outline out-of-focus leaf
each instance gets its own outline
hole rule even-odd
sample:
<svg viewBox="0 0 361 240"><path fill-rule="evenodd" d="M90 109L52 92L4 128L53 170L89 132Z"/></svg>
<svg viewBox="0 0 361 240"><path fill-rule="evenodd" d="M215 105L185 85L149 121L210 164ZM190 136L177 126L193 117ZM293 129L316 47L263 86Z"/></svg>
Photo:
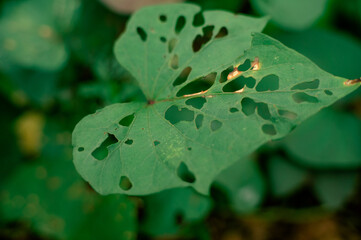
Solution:
<svg viewBox="0 0 361 240"><path fill-rule="evenodd" d="M112 13L108 11L102 6L100 2L95 0L96 1L83 1L82 8L79 10L77 22L78 23L70 33L67 38L68 43L75 56L78 58L88 66L90 66L92 71L97 78L101 80L118 80L125 76L125 70L118 65L113 52L113 46L114 42L124 28L125 18Z"/></svg>
<svg viewBox="0 0 361 240"><path fill-rule="evenodd" d="M92 239L96 240L103 239L107 239L132 240L137 239L135 205L123 195L111 195L111 196L100 197L100 203L94 206L93 212L86 216L80 227L72 237L73 240L82 239Z"/></svg>
<svg viewBox="0 0 361 240"><path fill-rule="evenodd" d="M160 4L171 3L176 3L184 1L182 0L100 0L100 1L113 11L119 13L123 13L128 14L133 12L143 7L150 5Z"/></svg>
<svg viewBox="0 0 361 240"><path fill-rule="evenodd" d="M265 195L265 185L263 177L258 167L257 163L250 159L245 160L247 161L239 161L230 167L223 171L217 178L215 182L222 187L222 189L226 192L231 203L232 207L236 212L243 213L248 213L253 211L257 209L262 202Z"/></svg>
<svg viewBox="0 0 361 240"><path fill-rule="evenodd" d="M211 200L208 198L197 193L191 188L175 188L177 189L166 190L162 192L151 195L144 198L145 204L145 219L142 225L142 230L149 234L156 236L174 234L178 232L180 227L183 225L202 220L210 210L211 204Z"/></svg>
<svg viewBox="0 0 361 240"><path fill-rule="evenodd" d="M251 2L255 10L257 10L260 14L265 15L269 15L274 23L281 27L281 28L295 30L302 30L308 28L317 20L322 16L326 8L328 0L316 0L318 1L310 0L252 0Z"/></svg>
<svg viewBox="0 0 361 240"><path fill-rule="evenodd" d="M301 185L305 180L307 176L307 172L303 169L302 169L287 161L281 157L277 156L272 158L268 161L268 174L269 172L271 190L274 196L279 197L287 195Z"/></svg>
<svg viewBox="0 0 361 240"><path fill-rule="evenodd" d="M74 162L79 173L101 194L124 193L135 195L143 195L175 187L192 186L201 193L208 193L210 185L219 172L241 158L246 156L271 139L278 139L288 134L293 127L315 113L356 89L360 84L344 85L346 79L336 77L321 70L306 58L267 36L259 33L250 33L262 29L265 20L252 18L221 11L205 11L201 17L198 7L188 4L177 4L145 8L135 13L127 26L127 30L116 43L115 52L119 61L137 80L148 101L111 105L83 119L76 127L73 133ZM242 74L237 74L232 78L227 77L234 68L244 68ZM196 45L199 38L208 39L206 44ZM179 173L181 168L185 169L190 178ZM122 186L123 181L131 182L127 188ZM201 21L201 26L197 27L197 21Z"/></svg>
<svg viewBox="0 0 361 240"><path fill-rule="evenodd" d="M361 69L361 42L343 33L330 30L315 29L305 31L296 33L277 33L272 36L277 39L289 47L298 51L312 60L323 69L335 75L344 77L350 79L355 79L361 76L360 67Z"/></svg>
<svg viewBox="0 0 361 240"><path fill-rule="evenodd" d="M67 61L69 53L64 42L64 35L71 30L76 22L76 17L81 5L79 0L21 0L17 1L6 1L1 9L0 22L0 69L7 78L7 81L11 87L7 88L9 96L15 103L20 102L13 98L20 94L28 101L43 105L48 104L55 94L55 87L58 81L59 70L63 69Z"/></svg>
<svg viewBox="0 0 361 240"><path fill-rule="evenodd" d="M311 167L327 169L330 168L352 168L361 166L361 120L353 115L334 111L330 109L325 109L318 114L310 118L298 127L282 141L288 152L295 156L295 161L299 162L299 164Z"/></svg>
<svg viewBox="0 0 361 240"><path fill-rule="evenodd" d="M360 176L355 172L330 172L326 173L319 173L315 176L314 189L316 195L326 208L334 209L339 207L356 191L357 179Z"/></svg>
<svg viewBox="0 0 361 240"><path fill-rule="evenodd" d="M21 220L29 222L32 228L43 235L54 237L61 239L98 239L102 236L112 236L113 239L136 239L135 206L126 196L110 196L102 197L92 191L83 180L79 177L74 168L70 158L69 135L63 135L56 130L56 138L46 139L52 136L47 134L45 138L49 144L45 146L42 152L42 157L34 163L30 163L24 164L5 180L0 191L0 210L3 220L10 221L17 220ZM67 141L64 136L68 136Z"/></svg>
<svg viewBox="0 0 361 240"><path fill-rule="evenodd" d="M48 71L60 70L64 65L68 57L68 53L62 39L58 27L54 18L54 14L60 9L56 7L55 3L60 1L46 0L20 0L18 1L7 1L1 12L0 25L0 44L1 48L0 55L0 62L10 62L15 65L28 68L33 68Z"/></svg>

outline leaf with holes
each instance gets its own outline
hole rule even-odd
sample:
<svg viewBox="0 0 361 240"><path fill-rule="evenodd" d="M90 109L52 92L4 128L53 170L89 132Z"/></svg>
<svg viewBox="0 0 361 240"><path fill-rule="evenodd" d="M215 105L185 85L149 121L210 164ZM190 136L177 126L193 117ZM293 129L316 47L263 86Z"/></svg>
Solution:
<svg viewBox="0 0 361 240"><path fill-rule="evenodd" d="M357 88L359 84L343 84L347 80L329 74L321 70L306 58L267 36L256 32L261 30L266 20L252 18L220 11L210 11L202 13L197 6L186 4L173 5L157 6L145 8L135 13L128 23L126 31L115 44L115 52L118 60L137 80L148 101L111 105L84 118L76 127L73 133L74 163L79 173L101 194L124 193L135 195L142 195L176 187L192 186L201 193L208 193L209 185L222 170L251 153L267 141L280 138L289 133L293 127L311 115Z"/></svg>

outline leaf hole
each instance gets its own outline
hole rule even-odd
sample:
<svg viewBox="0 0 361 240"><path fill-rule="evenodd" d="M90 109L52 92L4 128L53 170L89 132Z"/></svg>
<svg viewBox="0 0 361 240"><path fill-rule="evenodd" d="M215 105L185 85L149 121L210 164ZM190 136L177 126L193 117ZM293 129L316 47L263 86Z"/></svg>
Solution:
<svg viewBox="0 0 361 240"><path fill-rule="evenodd" d="M196 116L195 121L196 128L199 129L202 127L203 123L204 116L201 114L200 114Z"/></svg>
<svg viewBox="0 0 361 240"><path fill-rule="evenodd" d="M313 96L307 94L303 92L297 92L292 95L293 100L297 103L301 103L305 102L312 103L317 103L319 102L317 98Z"/></svg>
<svg viewBox="0 0 361 240"><path fill-rule="evenodd" d="M165 15L161 15L160 14L159 19L161 22L166 22L167 21L167 17Z"/></svg>
<svg viewBox="0 0 361 240"><path fill-rule="evenodd" d="M187 165L183 162L181 162L178 168L177 173L178 177L182 180L188 183L194 183L196 179L194 174L188 169Z"/></svg>
<svg viewBox="0 0 361 240"><path fill-rule="evenodd" d="M109 146L118 142L118 139L112 134L107 133L107 138L103 141L101 145L92 152L92 156L96 159L100 161L100 160L104 160L108 155L108 148Z"/></svg>
<svg viewBox="0 0 361 240"><path fill-rule="evenodd" d="M130 180L127 176L121 176L119 183L119 185L122 190L127 191L131 189L132 188L132 184Z"/></svg>
<svg viewBox="0 0 361 240"><path fill-rule="evenodd" d="M317 89L319 86L320 81L317 79L315 79L315 80L307 82L305 82L297 84L290 89L292 90L300 90L313 89Z"/></svg>
<svg viewBox="0 0 361 240"><path fill-rule="evenodd" d="M156 146L160 144L160 141L156 140L152 143L154 143L154 146Z"/></svg>
<svg viewBox="0 0 361 240"><path fill-rule="evenodd" d="M297 114L293 112L286 110L280 110L282 109L278 110L278 114L283 117L287 118L291 120L293 120L297 118Z"/></svg>
<svg viewBox="0 0 361 240"><path fill-rule="evenodd" d="M170 61L170 67L175 70L178 69L179 65L179 59L177 54L173 55L173 56Z"/></svg>
<svg viewBox="0 0 361 240"><path fill-rule="evenodd" d="M181 17L178 17L175 27L175 33L178 34L182 31L186 23L186 20L184 16L179 16Z"/></svg>
<svg viewBox="0 0 361 240"><path fill-rule="evenodd" d="M213 31L214 27L213 25L208 25L210 26L203 27L202 32L203 30L203 35L197 35L195 39L193 40L192 47L194 52L198 52L202 47L203 46L207 44L211 39L213 35Z"/></svg>
<svg viewBox="0 0 361 240"><path fill-rule="evenodd" d="M229 109L230 113L234 113L239 112L239 109L234 107L233 107Z"/></svg>
<svg viewBox="0 0 361 240"><path fill-rule="evenodd" d="M205 19L202 12L201 11L196 14L194 16L192 24L194 27L198 27L203 25L205 23Z"/></svg>
<svg viewBox="0 0 361 240"><path fill-rule="evenodd" d="M83 152L85 150L84 147L79 147L78 150L79 152Z"/></svg>
<svg viewBox="0 0 361 240"><path fill-rule="evenodd" d="M227 80L228 75L235 69L231 66L231 67L228 68L222 71L219 81L221 83L226 82Z"/></svg>
<svg viewBox="0 0 361 240"><path fill-rule="evenodd" d="M246 71L250 69L251 67L251 62L248 58L245 62L237 67L238 71Z"/></svg>
<svg viewBox="0 0 361 240"><path fill-rule="evenodd" d="M262 125L262 130L265 134L273 136L277 134L276 130L274 126L275 125L269 124L266 124Z"/></svg>
<svg viewBox="0 0 361 240"><path fill-rule="evenodd" d="M119 125L127 127L129 127L133 121L135 116L134 112L133 114L127 116L123 118L119 121Z"/></svg>
<svg viewBox="0 0 361 240"><path fill-rule="evenodd" d="M197 98L192 98L188 99L185 103L188 105L193 107L197 109L202 109L202 108L206 102L206 99L203 97L195 97Z"/></svg>
<svg viewBox="0 0 361 240"><path fill-rule="evenodd" d="M213 120L210 125L210 127L213 132L219 130L222 126L222 122L221 122L217 120Z"/></svg>
<svg viewBox="0 0 361 240"><path fill-rule="evenodd" d="M325 94L329 96L333 95L333 92L329 90L324 90Z"/></svg>
<svg viewBox="0 0 361 240"><path fill-rule="evenodd" d="M242 110L242 111L246 116L250 116L250 115L254 114L255 110L257 106L255 101L253 99L249 98L245 97L247 98L243 98L241 102Z"/></svg>
<svg viewBox="0 0 361 240"><path fill-rule="evenodd" d="M256 82L256 80L255 79L251 77L246 78L243 76L241 76L237 78L224 85L222 89L223 92L234 92L239 90L245 87L246 85L248 88L252 88L255 86Z"/></svg>
<svg viewBox="0 0 361 240"><path fill-rule="evenodd" d="M175 38L173 38L169 41L168 46L168 52L171 53L174 49L176 45L177 41L177 39Z"/></svg>
<svg viewBox="0 0 361 240"><path fill-rule="evenodd" d="M194 112L186 108L181 108L180 110L177 106L173 105L170 107L169 107L165 113L165 119L167 119L171 124L175 124L182 121L193 121L194 119Z"/></svg>
<svg viewBox="0 0 361 240"><path fill-rule="evenodd" d="M271 115L268 107L268 104L261 102L259 103L257 103L257 112L259 116L266 120L270 120L271 119Z"/></svg>
<svg viewBox="0 0 361 240"><path fill-rule="evenodd" d="M209 74L208 75L197 79L189 83L178 91L176 95L178 97L186 95L194 94L202 92L207 90L214 84L217 74L218 73L214 72Z"/></svg>
<svg viewBox="0 0 361 240"><path fill-rule="evenodd" d="M136 28L138 29L136 29L139 36L142 41L145 42L147 39L147 34L143 28L139 27Z"/></svg>
<svg viewBox="0 0 361 240"><path fill-rule="evenodd" d="M189 75L192 70L192 68L191 67L187 67L183 69L183 70L177 78L173 83L173 86L177 86L182 84L187 80Z"/></svg>
<svg viewBox="0 0 361 240"><path fill-rule="evenodd" d="M227 36L228 34L228 29L226 27L222 27L216 35L215 38L222 38Z"/></svg>
<svg viewBox="0 0 361 240"><path fill-rule="evenodd" d="M133 140L131 139L127 139L124 143L128 145L132 145L133 144Z"/></svg>
<svg viewBox="0 0 361 240"><path fill-rule="evenodd" d="M160 41L164 43L168 40L163 36L161 38L160 36Z"/></svg>
<svg viewBox="0 0 361 240"><path fill-rule="evenodd" d="M279 89L279 77L273 74L266 76L262 78L260 82L258 83L256 87L256 91L261 92L270 91L274 91L278 89Z"/></svg>

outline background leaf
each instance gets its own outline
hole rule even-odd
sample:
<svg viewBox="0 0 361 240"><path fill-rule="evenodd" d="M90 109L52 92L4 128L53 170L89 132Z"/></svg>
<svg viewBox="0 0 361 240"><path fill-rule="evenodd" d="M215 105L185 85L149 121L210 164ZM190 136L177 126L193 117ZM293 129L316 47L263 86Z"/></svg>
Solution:
<svg viewBox="0 0 361 240"><path fill-rule="evenodd" d="M215 184L220 186L227 194L232 206L233 210L239 213L249 213L255 211L261 204L266 192L266 188L265 184L264 179L258 166L256 162L251 159L242 160L242 159L225 170L215 179Z"/></svg>
<svg viewBox="0 0 361 240"><path fill-rule="evenodd" d="M2 30L0 34L0 40L2 48L0 59L2 61L9 61L24 67L31 68L36 68L46 70L57 70L63 67L68 57L68 53L59 33L57 27L53 14L55 11L54 1L42 0L23 0L19 1L10 1L6 3L2 10L2 16L0 22L0 27ZM42 5L43 9L38 8L37 5Z"/></svg>
<svg viewBox="0 0 361 240"><path fill-rule="evenodd" d="M295 157L295 161L305 166L324 169L336 168L341 169L351 169L361 166L361 120L354 115L333 111L330 109L325 109L302 124L293 132L282 141L287 150Z"/></svg>
<svg viewBox="0 0 361 240"><path fill-rule="evenodd" d="M277 156L267 161L268 166L268 170L270 182L270 187L272 192L274 196L279 197L284 196L288 194L293 190L300 186L306 180L307 174L305 170L298 167L290 163L281 157Z"/></svg>
<svg viewBox="0 0 361 240"><path fill-rule="evenodd" d="M105 236L112 237L116 236L120 239L136 239L136 214L135 204L125 196L120 195L103 197L95 193L78 175L74 169L71 161L69 144L59 144L59 141L66 141L66 134L58 132L59 128L51 124L47 124L45 132L46 143L41 152L41 157L34 162L21 164L14 172L1 183L0 200L0 211L3 221L21 221L29 223L32 229L43 235L63 239L98 239Z"/></svg>
<svg viewBox="0 0 361 240"><path fill-rule="evenodd" d="M350 173L351 172L346 173L338 172L340 173L331 172L326 173L321 173L316 175L314 185L314 190L317 196L326 208L334 209L341 206L355 191L355 189L357 182L358 175L356 172Z"/></svg>
<svg viewBox="0 0 361 240"><path fill-rule="evenodd" d="M257 10L260 14L265 15L271 16L272 21L280 27L285 29L296 30L302 30L308 28L317 20L324 14L327 4L328 0L320 0L316 1L310 0L304 0L300 1L296 0L250 0L255 10Z"/></svg>
<svg viewBox="0 0 361 240"><path fill-rule="evenodd" d="M202 220L210 210L212 203L210 199L197 193L191 188L176 188L144 197L144 206L145 210L144 215L144 219L141 230L153 236L176 234L181 226L187 224Z"/></svg>

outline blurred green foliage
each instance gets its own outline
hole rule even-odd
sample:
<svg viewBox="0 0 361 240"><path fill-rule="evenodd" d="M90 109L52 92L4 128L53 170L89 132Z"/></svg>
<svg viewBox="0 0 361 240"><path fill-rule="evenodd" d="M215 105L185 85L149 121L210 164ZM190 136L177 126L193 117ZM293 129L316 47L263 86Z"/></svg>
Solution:
<svg viewBox="0 0 361 240"><path fill-rule="evenodd" d="M71 160L70 134L74 126L83 116L109 104L145 99L132 77L114 60L113 43L124 30L129 14L116 14L97 1L79 0L6 0L0 2L0 143L2 155L0 173L0 239L137 239L148 239L167 234L185 238L204 239L216 238L217 226L224 220L227 225L237 224L222 217L228 212L241 217L251 214L257 217L269 209L277 217L284 209L293 209L291 219L311 208L332 209L338 212L347 209L353 202L352 208L347 212L345 221L360 235L361 225L357 211L360 207L360 199L355 195L360 185L360 161L361 91L357 92L306 122L284 140L267 144L252 155L248 165L241 161L223 172L213 185L211 197L200 196L189 189L175 189L144 197L132 198L120 195L101 196L95 193L78 175ZM257 16L267 14L272 18L265 32L308 57L325 70L339 76L359 79L361 66L361 0L344 1L338 0L321 1L311 6L311 11L297 5L295 1L193 0L206 9L220 9ZM273 234L278 239L291 239ZM305 4L310 1L297 1Z"/></svg>

